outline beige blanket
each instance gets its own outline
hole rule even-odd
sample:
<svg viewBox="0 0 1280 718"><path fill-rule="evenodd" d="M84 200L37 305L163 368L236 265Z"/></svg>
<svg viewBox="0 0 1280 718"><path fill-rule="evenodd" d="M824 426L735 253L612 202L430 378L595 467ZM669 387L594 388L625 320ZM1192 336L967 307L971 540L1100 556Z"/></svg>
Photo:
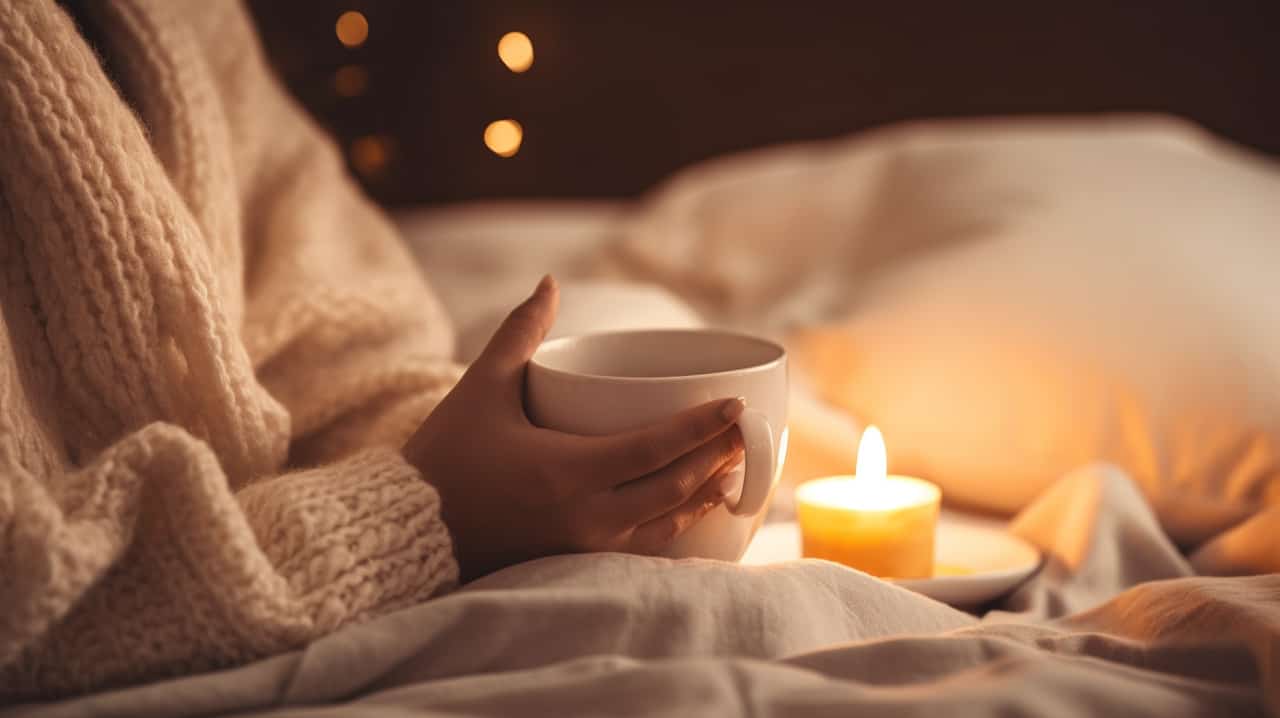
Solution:
<svg viewBox="0 0 1280 718"><path fill-rule="evenodd" d="M1073 715L1178 716L1277 715L1280 696L1280 577L1190 578L1191 568L1158 528L1147 506L1126 475L1108 466L1092 466L1065 477L1013 522L1013 530L1042 547L1049 558L1040 573L980 619L854 571L824 562L801 561L751 568L700 560L673 561L611 554L547 558L500 572L445 598L331 635L300 651L232 670L39 707L21 708L1 715L161 717L231 713L255 716L562 715L913 715L986 716Z"/></svg>

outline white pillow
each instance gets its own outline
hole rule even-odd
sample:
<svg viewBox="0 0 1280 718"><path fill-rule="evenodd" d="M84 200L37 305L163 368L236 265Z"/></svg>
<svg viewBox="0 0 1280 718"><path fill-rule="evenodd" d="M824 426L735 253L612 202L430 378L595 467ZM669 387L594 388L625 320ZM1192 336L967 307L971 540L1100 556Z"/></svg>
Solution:
<svg viewBox="0 0 1280 718"><path fill-rule="evenodd" d="M698 307L713 320L805 324L790 339L796 362L811 375L823 397L884 429L892 470L928 476L955 502L1006 512L1016 511L1065 471L1094 459L1116 462L1136 477L1176 537L1191 542L1260 504L1280 501L1280 173L1273 162L1226 145L1183 123L1149 118L1109 118L1089 121L921 124L880 132L848 142L805 147L720 163L683 174L654 195L614 260L620 265L641 267L693 297L719 297Z"/></svg>
<svg viewBox="0 0 1280 718"><path fill-rule="evenodd" d="M625 204L605 201L492 201L412 210L398 214L395 220L453 321L457 339L456 358L468 362L476 357L506 313L528 296L543 274L552 273L563 286L583 277L597 252L614 238L610 231ZM641 303L659 304L659 311L671 310L679 314L682 308L651 293L640 298ZM562 313L576 311L572 305L562 308Z"/></svg>

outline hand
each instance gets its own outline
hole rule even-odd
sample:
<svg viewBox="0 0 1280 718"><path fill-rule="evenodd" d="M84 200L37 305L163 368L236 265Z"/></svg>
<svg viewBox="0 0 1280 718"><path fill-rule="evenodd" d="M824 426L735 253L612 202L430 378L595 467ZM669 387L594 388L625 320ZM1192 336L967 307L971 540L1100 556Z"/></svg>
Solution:
<svg viewBox="0 0 1280 718"><path fill-rule="evenodd" d="M652 426L609 436L581 436L534 427L523 410L524 368L554 322L559 293L553 279L545 277L531 297L511 312L474 364L405 445L404 454L441 494L444 521L450 530L465 581L513 563L555 553L594 551L657 553L719 503L736 487L728 470L740 461L743 451L740 433L732 426L745 407L740 399L717 400L685 411Z"/></svg>

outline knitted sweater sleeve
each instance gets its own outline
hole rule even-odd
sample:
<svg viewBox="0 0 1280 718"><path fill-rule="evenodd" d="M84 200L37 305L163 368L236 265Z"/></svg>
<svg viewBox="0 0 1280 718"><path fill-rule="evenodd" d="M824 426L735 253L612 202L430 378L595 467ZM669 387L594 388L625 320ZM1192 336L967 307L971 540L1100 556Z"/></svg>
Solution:
<svg viewBox="0 0 1280 718"><path fill-rule="evenodd" d="M371 450L319 469L288 474L258 483L233 498L217 459L205 444L173 425L156 423L128 435L83 468L54 477L35 475L6 456L0 483L0 519L7 533L0 561L6 580L0 590L0 706L14 699L47 698L224 667L294 648L342 625L426 599L456 575L436 496L395 452Z"/></svg>
<svg viewBox="0 0 1280 718"><path fill-rule="evenodd" d="M401 456L398 445L456 378L444 316L387 223L352 187L335 152L272 83L256 54L243 52L244 19L233 3L200 3L236 10L200 60L151 57L182 48L170 3L134 1L93 5L121 9L112 22L149 41L130 76L170 89L216 83L219 91L138 111L151 126L150 142L53 3L0 3L0 69L15 79L0 96L0 147L20 148L0 163L0 244L6 258L0 345L0 603L0 701L57 695L230 665L298 646L339 626L423 600L456 581L457 569L434 489ZM230 179L219 182L223 157Z"/></svg>
<svg viewBox="0 0 1280 718"><path fill-rule="evenodd" d="M236 186L242 208L245 305L241 333L261 384L288 409L292 422L291 462L304 465L332 459L369 444L400 445L461 375L452 359L454 340L449 318L393 226L354 184L336 147L281 87L265 64L251 24L237 4L183 0L182 13L195 23L220 26L221 34L200 36L229 132Z"/></svg>

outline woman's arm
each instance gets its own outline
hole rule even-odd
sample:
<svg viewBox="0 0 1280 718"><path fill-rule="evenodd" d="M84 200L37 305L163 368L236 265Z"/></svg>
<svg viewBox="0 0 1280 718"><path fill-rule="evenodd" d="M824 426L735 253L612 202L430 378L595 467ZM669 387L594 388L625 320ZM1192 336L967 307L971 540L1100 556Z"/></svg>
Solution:
<svg viewBox="0 0 1280 718"><path fill-rule="evenodd" d="M151 92L134 115L118 97L68 19L53 3L6 5L0 68L23 83L0 95L0 147L14 148L0 163L0 248L5 259L0 301L11 323L0 330L0 606L0 699L56 695L225 666L295 647L340 625L425 599L454 582L458 572L436 492L401 455L398 447L455 379L447 323L389 227L344 176L336 152L286 99L265 71L242 9L234 3L206 3L209 39L195 32L176 4L128 2L99 4L110 35L138 41L122 65ZM189 51L196 36L212 42L204 55Z"/></svg>

